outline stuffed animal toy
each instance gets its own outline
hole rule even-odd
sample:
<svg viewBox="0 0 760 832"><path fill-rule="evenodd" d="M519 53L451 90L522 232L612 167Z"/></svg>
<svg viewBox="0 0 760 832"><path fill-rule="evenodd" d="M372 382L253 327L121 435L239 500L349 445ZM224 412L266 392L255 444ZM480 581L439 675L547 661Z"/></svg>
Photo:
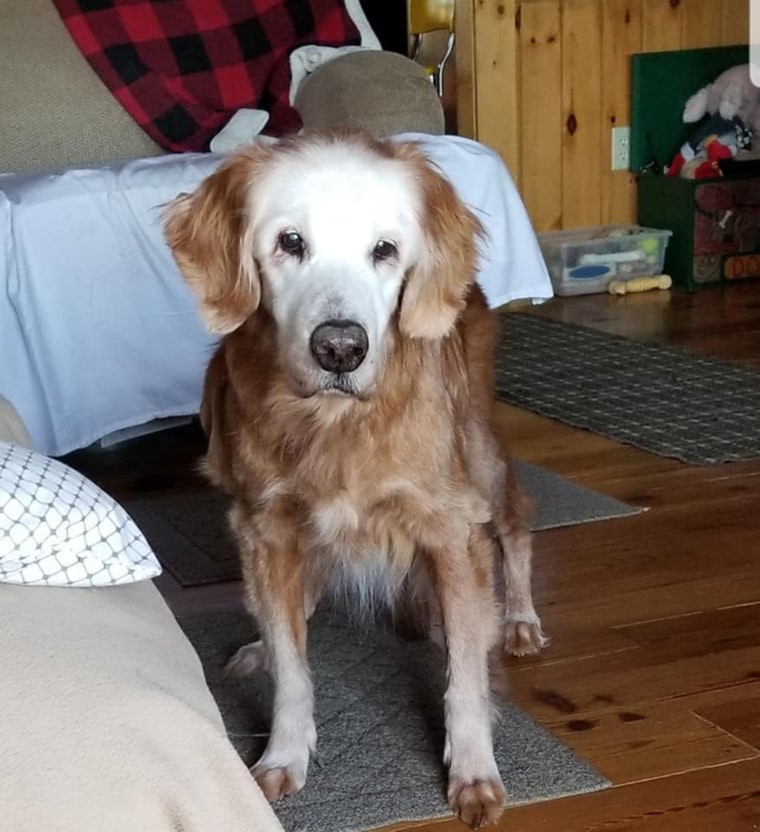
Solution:
<svg viewBox="0 0 760 832"><path fill-rule="evenodd" d="M734 157L740 149L750 146L752 135L741 119L735 116L729 119L715 113L697 127L676 155L667 170L669 176L681 176L685 178L703 179L722 176L719 161Z"/></svg>
<svg viewBox="0 0 760 832"><path fill-rule="evenodd" d="M760 89L753 84L750 77L749 64L742 64L731 68L723 72L710 84L702 88L687 101L684 108L683 119L684 123L695 123L707 115L718 115L727 120L738 118L756 136L760 137Z"/></svg>

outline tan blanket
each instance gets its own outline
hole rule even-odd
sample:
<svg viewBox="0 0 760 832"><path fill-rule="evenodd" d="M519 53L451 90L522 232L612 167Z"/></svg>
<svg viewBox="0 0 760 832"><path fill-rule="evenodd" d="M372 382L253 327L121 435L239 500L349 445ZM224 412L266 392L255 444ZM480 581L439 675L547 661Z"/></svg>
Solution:
<svg viewBox="0 0 760 832"><path fill-rule="evenodd" d="M25 447L32 448L32 441L27 429L15 408L7 399L0 395L0 440L16 443Z"/></svg>
<svg viewBox="0 0 760 832"><path fill-rule="evenodd" d="M0 586L0 828L14 832L280 832L281 825L226 737L218 711L205 683L199 661L153 584L145 583L99 589Z"/></svg>

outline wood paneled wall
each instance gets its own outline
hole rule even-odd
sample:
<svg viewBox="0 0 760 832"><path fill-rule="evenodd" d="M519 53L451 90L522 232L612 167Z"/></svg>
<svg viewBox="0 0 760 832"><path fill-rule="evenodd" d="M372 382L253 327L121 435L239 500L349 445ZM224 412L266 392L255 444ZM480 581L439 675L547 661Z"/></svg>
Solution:
<svg viewBox="0 0 760 832"><path fill-rule="evenodd" d="M498 151L510 168L538 231L635 219L635 180L627 171L611 171L611 127L630 124L630 55L636 53L749 42L749 0L457 0L457 103L459 132L476 138Z"/></svg>

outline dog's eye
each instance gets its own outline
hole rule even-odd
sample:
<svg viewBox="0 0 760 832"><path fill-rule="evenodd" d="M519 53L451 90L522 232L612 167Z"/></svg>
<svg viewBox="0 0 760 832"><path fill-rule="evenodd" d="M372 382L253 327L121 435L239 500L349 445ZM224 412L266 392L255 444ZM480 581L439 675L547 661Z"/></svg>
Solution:
<svg viewBox="0 0 760 832"><path fill-rule="evenodd" d="M278 240L279 247L286 253L300 258L303 257L305 250L305 243L302 237L298 232L292 231L285 231L280 234Z"/></svg>
<svg viewBox="0 0 760 832"><path fill-rule="evenodd" d="M385 240L379 240L375 246L372 253L373 260L375 263L389 260L396 257L398 253L398 249L392 242Z"/></svg>

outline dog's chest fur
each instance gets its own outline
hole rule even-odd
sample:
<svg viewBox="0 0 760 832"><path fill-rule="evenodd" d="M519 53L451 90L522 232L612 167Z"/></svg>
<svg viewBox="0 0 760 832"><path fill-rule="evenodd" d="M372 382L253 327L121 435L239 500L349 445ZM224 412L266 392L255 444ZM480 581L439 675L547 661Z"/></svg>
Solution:
<svg viewBox="0 0 760 832"><path fill-rule="evenodd" d="M414 549L415 527L423 516L432 513L432 507L425 505L422 499L414 494L416 489L411 482L404 485L380 484L370 492L347 489L337 492L324 491L309 502L309 537L314 547L339 551L358 559L374 554L383 554L390 559L399 558L405 561L410 560Z"/></svg>
<svg viewBox="0 0 760 832"><path fill-rule="evenodd" d="M380 478L369 484L371 468L363 471L352 485L350 477L346 488L332 490L322 485L304 505L307 511L302 540L305 558L321 573L327 576L334 589L359 601L360 608L372 607L376 602L387 603L392 601L402 583L412 570L415 557L422 549L437 550L464 535L475 513L470 503L476 501L470 492L457 492L445 486L432 491L416 481L413 475ZM479 519L486 519L487 509ZM460 544L466 546L466 536Z"/></svg>
<svg viewBox="0 0 760 832"><path fill-rule="evenodd" d="M284 455L278 452L278 492L298 505L302 544L308 549L330 555L339 562L356 564L381 559L394 570L406 572L419 542L438 536L445 526L471 519L473 505L477 500L456 455L451 453L451 442L438 441L439 432L448 430L445 414L439 411L438 422L420 436L402 409L394 418L385 420L381 431L371 420L344 419L332 426L322 425L312 433L305 425L298 429L288 425L287 434L302 439Z"/></svg>
<svg viewBox="0 0 760 832"><path fill-rule="evenodd" d="M467 480L456 458L439 454L435 445L426 448L423 442L416 454L409 450L395 458L384 442L378 446L367 438L357 445L347 441L321 454L319 448L310 448L317 458L302 460L306 465L297 465L290 483L306 513L306 537L309 547L331 553L340 561L357 562L381 558L394 569L407 571L418 544L440 546L447 534L474 522L487 522L490 518L489 508Z"/></svg>

